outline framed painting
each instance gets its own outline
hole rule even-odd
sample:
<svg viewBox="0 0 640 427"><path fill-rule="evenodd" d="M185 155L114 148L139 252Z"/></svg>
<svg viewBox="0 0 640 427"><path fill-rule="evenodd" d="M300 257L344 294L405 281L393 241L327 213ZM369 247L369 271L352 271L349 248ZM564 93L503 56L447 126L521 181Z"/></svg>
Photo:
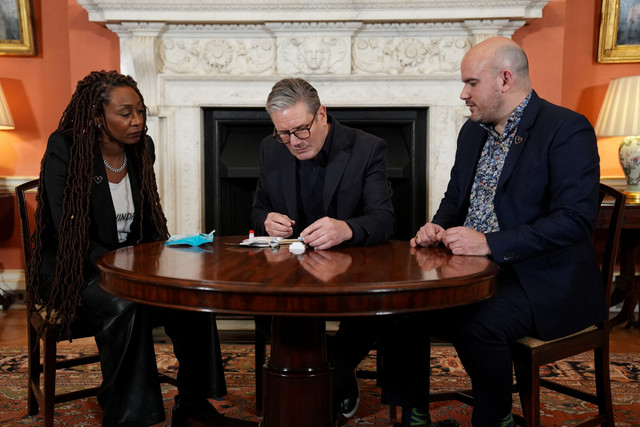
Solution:
<svg viewBox="0 0 640 427"><path fill-rule="evenodd" d="M32 16L30 0L0 0L0 55L35 55L36 51L34 34L32 22Z"/></svg>
<svg viewBox="0 0 640 427"><path fill-rule="evenodd" d="M607 63L640 62L640 0L602 0L601 19L599 37L597 58L598 62Z"/></svg>

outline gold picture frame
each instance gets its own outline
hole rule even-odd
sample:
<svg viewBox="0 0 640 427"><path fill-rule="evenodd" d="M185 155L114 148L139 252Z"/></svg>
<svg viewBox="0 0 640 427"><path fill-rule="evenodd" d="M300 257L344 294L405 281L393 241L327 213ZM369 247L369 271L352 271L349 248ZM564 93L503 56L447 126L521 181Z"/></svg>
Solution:
<svg viewBox="0 0 640 427"><path fill-rule="evenodd" d="M32 22L31 0L0 0L0 55L35 55L36 52L34 32Z"/></svg>
<svg viewBox="0 0 640 427"><path fill-rule="evenodd" d="M598 47L597 61L603 63L611 63L640 62L640 31L637 30L640 25L640 0L602 0L601 18Z"/></svg>

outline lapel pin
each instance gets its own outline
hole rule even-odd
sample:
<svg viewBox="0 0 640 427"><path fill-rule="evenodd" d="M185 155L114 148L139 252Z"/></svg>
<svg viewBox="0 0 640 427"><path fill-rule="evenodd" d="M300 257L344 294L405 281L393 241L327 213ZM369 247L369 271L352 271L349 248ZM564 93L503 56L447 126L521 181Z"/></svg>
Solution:
<svg viewBox="0 0 640 427"><path fill-rule="evenodd" d="M522 142L523 138L520 136L516 136L515 139L515 143L518 144Z"/></svg>
<svg viewBox="0 0 640 427"><path fill-rule="evenodd" d="M94 176L94 182L95 180L96 184L100 184L102 182L103 178L102 176Z"/></svg>

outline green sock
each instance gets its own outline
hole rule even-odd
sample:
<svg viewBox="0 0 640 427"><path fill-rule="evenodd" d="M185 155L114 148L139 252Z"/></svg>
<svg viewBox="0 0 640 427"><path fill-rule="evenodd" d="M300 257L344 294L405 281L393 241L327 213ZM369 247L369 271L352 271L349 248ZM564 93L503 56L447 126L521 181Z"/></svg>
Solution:
<svg viewBox="0 0 640 427"><path fill-rule="evenodd" d="M509 413L506 417L502 419L498 425L498 427L512 427L514 426L514 422L513 418L512 413Z"/></svg>
<svg viewBox="0 0 640 427"><path fill-rule="evenodd" d="M426 425L430 423L430 416L428 408L416 408L402 407L402 413L401 426L405 427L418 426L422 426Z"/></svg>

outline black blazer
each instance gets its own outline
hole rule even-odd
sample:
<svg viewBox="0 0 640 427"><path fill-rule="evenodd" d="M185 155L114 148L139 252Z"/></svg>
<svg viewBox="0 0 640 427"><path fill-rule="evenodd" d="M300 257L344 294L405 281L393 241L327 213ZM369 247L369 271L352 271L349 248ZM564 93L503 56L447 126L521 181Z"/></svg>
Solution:
<svg viewBox="0 0 640 427"><path fill-rule="evenodd" d="M486 235L494 259L517 274L531 303L537 328L543 339L550 339L569 334L602 320L607 313L601 276L592 242L592 235L597 215L600 172L595 132L584 116L541 99L534 91L528 105L524 111L508 154L499 180L494 202L500 230ZM477 123L468 120L459 133L455 163L447 190L433 221L445 228L463 225L468 209L470 192L481 151L488 133Z"/></svg>
<svg viewBox="0 0 640 427"><path fill-rule="evenodd" d="M122 243L118 243L116 216L99 145L95 143L93 148L94 154L92 185L90 202L89 249L85 262L85 278L89 279L98 274L96 263L101 256L112 250L133 244L139 235L141 224L139 213L141 205L139 167L140 160L138 159L135 146L127 146L128 171L136 214L129 235L129 239ZM45 298L49 295L56 268L56 254L58 250L58 228L62 217L63 199L68 174L71 140L69 136L54 132L50 137L46 148L41 197L46 203L46 208L43 213L45 222L42 240L42 262L40 266L40 293ZM154 146L151 138L147 138L152 158L154 158ZM144 228L151 226L145 221Z"/></svg>
<svg viewBox="0 0 640 427"><path fill-rule="evenodd" d="M391 197L391 191L387 181L386 142L382 139L359 130L341 125L337 120L329 116L332 126L331 130L333 134L326 172L323 192L324 206L329 217L347 222L354 232L353 238L347 244L364 245L386 242L394 232L395 220ZM279 143L270 136L262 140L260 158L260 175L252 210L252 221L258 235L266 235L264 223L269 212L276 212L287 215L292 219L297 219L298 212L297 199L296 159L284 144ZM302 225L297 222L294 228L294 237L302 231Z"/></svg>

